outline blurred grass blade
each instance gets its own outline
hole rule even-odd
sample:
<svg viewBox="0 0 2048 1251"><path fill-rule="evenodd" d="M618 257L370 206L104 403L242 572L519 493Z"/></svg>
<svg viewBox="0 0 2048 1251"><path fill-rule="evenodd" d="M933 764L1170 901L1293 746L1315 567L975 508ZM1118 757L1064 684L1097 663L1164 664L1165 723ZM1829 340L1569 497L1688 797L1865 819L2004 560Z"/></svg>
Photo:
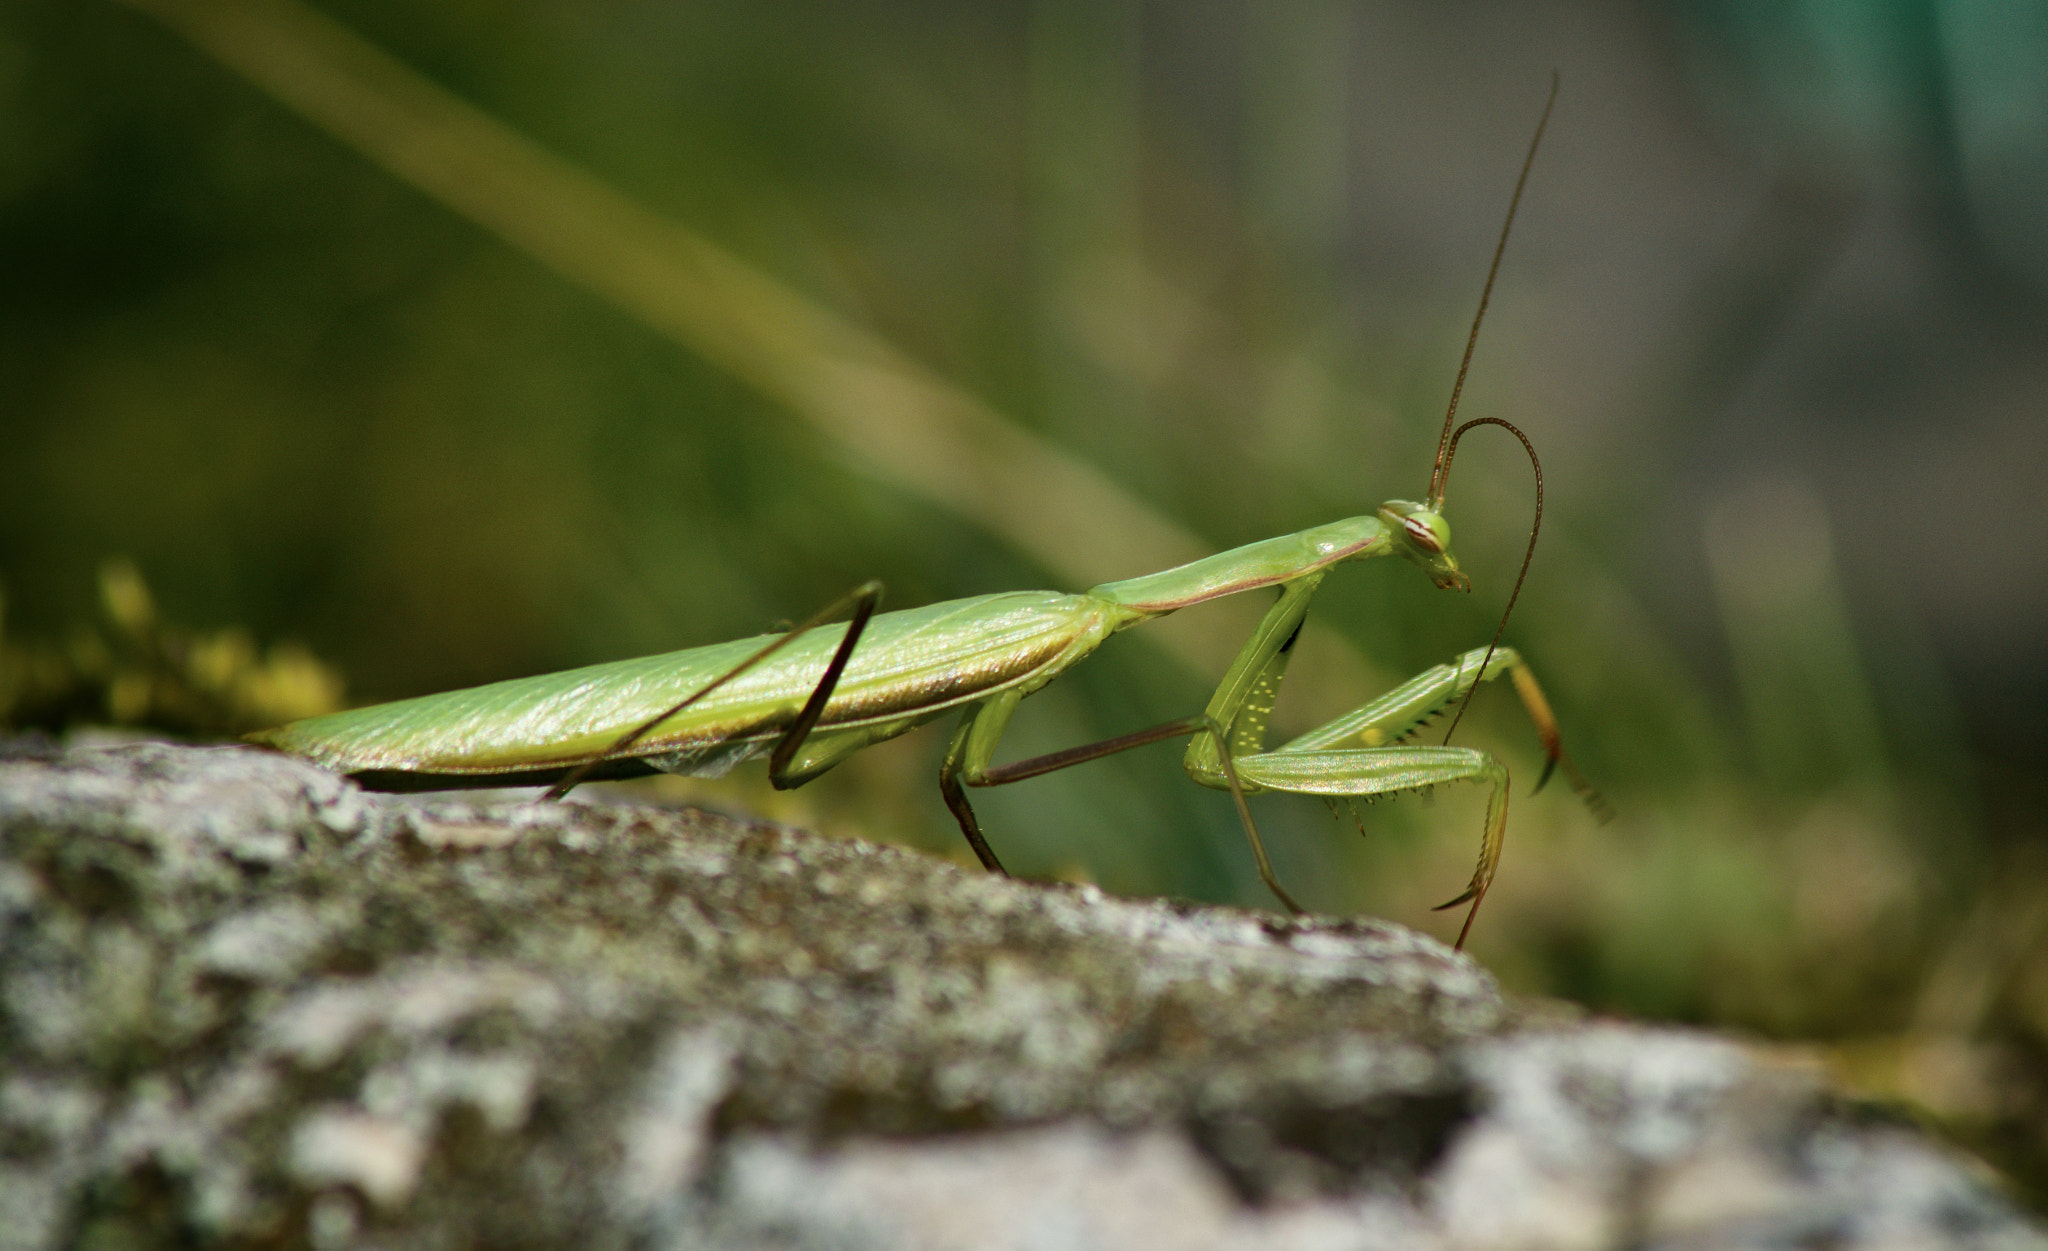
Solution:
<svg viewBox="0 0 2048 1251"><path fill-rule="evenodd" d="M1877 697L1858 649L1824 502L1810 484L1786 474L1756 480L1723 499L1709 514L1706 530L1707 562L1743 701L1753 759L1760 776L1784 793L1803 794L1851 782L1889 809L1890 773Z"/></svg>
<svg viewBox="0 0 2048 1251"><path fill-rule="evenodd" d="M1009 422L984 403L870 333L542 148L403 65L324 15L294 0L122 0L160 19L222 63L407 183L772 397L802 416L862 473L983 526L1074 588L1174 565L1208 554L1211 547L1131 495L1101 471ZM1182 631L1161 642L1204 674L1226 665L1238 644L1216 632ZM1325 632L1313 649L1337 690L1365 686L1372 667L1349 646Z"/></svg>
<svg viewBox="0 0 2048 1251"><path fill-rule="evenodd" d="M1199 540L1130 497L1098 471L1029 434L872 335L543 149L419 75L323 15L291 0L124 0L164 21L212 56L414 187L797 411L871 476L981 523L1062 576L1084 584L1207 554Z"/></svg>

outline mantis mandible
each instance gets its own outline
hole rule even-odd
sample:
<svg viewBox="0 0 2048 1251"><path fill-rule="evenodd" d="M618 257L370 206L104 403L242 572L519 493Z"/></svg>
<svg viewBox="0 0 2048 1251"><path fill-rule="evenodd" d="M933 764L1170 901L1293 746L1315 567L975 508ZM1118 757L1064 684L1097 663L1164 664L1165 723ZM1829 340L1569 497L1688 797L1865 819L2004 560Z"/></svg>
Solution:
<svg viewBox="0 0 2048 1251"><path fill-rule="evenodd" d="M714 776L765 752L776 788L801 786L862 749L960 708L939 774L941 793L982 865L1003 872L963 789L1007 784L1169 738L1190 737L1183 765L1196 782L1231 793L1263 881L1288 910L1304 911L1274 875L1246 797L1265 790L1330 796L1370 796L1469 780L1490 790L1478 863L1465 891L1439 908L1471 904L1456 942L1461 949L1494 875L1505 834L1509 780L1505 767L1478 749L1402 743L1425 722L1503 672L1510 676L1547 751L1543 781L1558 764L1590 804L1600 804L1564 753L1553 714L1520 654L1495 639L1286 744L1268 750L1265 735L1287 662L1316 587L1340 563L1399 554L1443 589L1471 589L1452 552L1443 502L1458 439L1477 424L1505 426L1527 449L1537 484L1529 555L1541 521L1542 479L1534 448L1516 427L1490 416L1454 426L1457 404L1512 221L1551 107L1547 102L1518 179L1455 382L1425 502L1390 500L1373 512L1240 547L1163 572L1099 585L1079 594L1031 591L985 595L877 615L881 584L869 582L788 632L413 698L296 722L249 737L389 790L552 783L551 799L586 780L661 772ZM1263 587L1279 594L1201 713L1099 742L1004 765L993 763L998 741L1022 700L1080 662L1112 633L1194 605Z"/></svg>

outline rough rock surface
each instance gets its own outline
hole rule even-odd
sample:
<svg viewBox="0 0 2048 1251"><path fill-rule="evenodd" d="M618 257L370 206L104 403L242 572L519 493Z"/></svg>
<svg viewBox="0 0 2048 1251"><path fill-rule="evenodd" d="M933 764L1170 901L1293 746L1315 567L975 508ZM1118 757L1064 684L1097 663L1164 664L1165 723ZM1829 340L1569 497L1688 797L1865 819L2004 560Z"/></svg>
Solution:
<svg viewBox="0 0 2048 1251"><path fill-rule="evenodd" d="M1911 1127L1833 1096L1813 1067L1708 1034L1595 1022L1504 1002L1483 970L1433 941L1389 925L1112 899L1090 889L1003 881L904 852L679 810L377 797L308 765L248 749L12 745L0 768L0 1248L168 1245L1128 1248L2048 1247L1982 1171Z"/></svg>

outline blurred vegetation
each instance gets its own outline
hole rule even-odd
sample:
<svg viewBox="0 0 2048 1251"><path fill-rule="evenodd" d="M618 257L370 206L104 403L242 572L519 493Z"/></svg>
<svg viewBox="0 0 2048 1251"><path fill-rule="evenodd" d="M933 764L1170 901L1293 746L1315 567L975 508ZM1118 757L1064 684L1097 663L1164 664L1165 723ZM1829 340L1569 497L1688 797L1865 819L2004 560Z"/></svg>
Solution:
<svg viewBox="0 0 2048 1251"><path fill-rule="evenodd" d="M247 632L236 627L196 632L162 620L140 572L124 559L104 563L99 576L101 623L73 629L60 640L9 637L5 630L4 598L0 598L0 725L15 730L60 731L79 726L138 728L194 738L228 737L341 708L342 679L299 644L279 643L260 651Z"/></svg>
<svg viewBox="0 0 2048 1251"><path fill-rule="evenodd" d="M2048 750L2039 637L2048 537L2034 482L2048 442L2048 7L2012 0L1881 5L1144 3L468 3L0 0L0 552L10 697L72 665L43 722L142 718L189 734L241 727L213 673L325 691L315 663L222 634L160 632L138 573L91 577L112 556L133 558L176 619L305 641L369 701L759 632L879 576L894 607L1012 587L1082 586L1419 495L1492 237L1552 68L1566 84L1481 342L1465 412L1515 420L1544 453L1550 496L1543 542L1509 635L1544 676L1576 757L1622 814L1602 828L1564 795L1517 795L1506 858L1473 945L1509 986L1632 1013L1826 1042L1865 1089L1911 1101L2048 1194ZM1266 907L1227 800L1187 784L1169 745L989 794L990 835L1017 871ZM1400 568L1340 571L1318 596L1316 651L1297 660L1279 728L1303 728L1488 636L1526 532L1529 487L1518 449L1470 442L1448 506L1476 595L1442 597ZM1334 820L1313 800L1262 805L1279 870L1314 906L1451 929L1426 908L1462 886L1478 838L1479 796L1444 793ZM1007 747L1023 757L1197 709L1263 603L1204 608L1119 640L1026 706ZM874 750L806 790L775 796L756 777L662 792L962 854L932 783L942 738L929 731ZM1458 732L1528 777L1536 748L1511 699L1488 698ZM203 713L138 690L176 670Z"/></svg>

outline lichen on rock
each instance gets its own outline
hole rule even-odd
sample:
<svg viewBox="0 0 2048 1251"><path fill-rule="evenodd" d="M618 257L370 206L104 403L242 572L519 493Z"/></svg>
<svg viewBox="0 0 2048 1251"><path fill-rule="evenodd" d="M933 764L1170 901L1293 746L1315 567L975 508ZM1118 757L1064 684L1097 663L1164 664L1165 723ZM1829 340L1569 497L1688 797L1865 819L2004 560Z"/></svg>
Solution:
<svg viewBox="0 0 2048 1251"><path fill-rule="evenodd" d="M898 850L712 815L607 802L456 801L369 795L312 766L252 749L137 745L0 751L0 1143L0 1246L30 1248L99 1242L549 1246L800 1246L1601 1247L1619 1245L2048 1246L1973 1166L1906 1126L1843 1102L1812 1067L1706 1034L1577 1020L1568 1012L1506 1002L1482 968L1431 940L1381 922L1275 916L994 878Z"/></svg>

